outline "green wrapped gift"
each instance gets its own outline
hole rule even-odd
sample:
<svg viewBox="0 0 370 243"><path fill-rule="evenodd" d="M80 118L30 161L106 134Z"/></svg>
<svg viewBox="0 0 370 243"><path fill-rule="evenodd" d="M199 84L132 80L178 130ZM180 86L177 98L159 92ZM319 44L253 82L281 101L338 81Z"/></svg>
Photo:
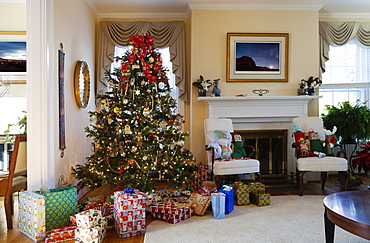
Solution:
<svg viewBox="0 0 370 243"><path fill-rule="evenodd" d="M259 194L251 193L250 195L250 199L251 203L261 207L262 206L266 206L270 205L270 194L266 193Z"/></svg>
<svg viewBox="0 0 370 243"><path fill-rule="evenodd" d="M232 185L233 188L234 186L234 201L235 205L249 205L250 203L249 189L249 185L245 184L241 182L234 182Z"/></svg>
<svg viewBox="0 0 370 243"><path fill-rule="evenodd" d="M252 193L256 194L260 194L265 193L265 185L263 183L259 182L253 182L249 184L249 191Z"/></svg>

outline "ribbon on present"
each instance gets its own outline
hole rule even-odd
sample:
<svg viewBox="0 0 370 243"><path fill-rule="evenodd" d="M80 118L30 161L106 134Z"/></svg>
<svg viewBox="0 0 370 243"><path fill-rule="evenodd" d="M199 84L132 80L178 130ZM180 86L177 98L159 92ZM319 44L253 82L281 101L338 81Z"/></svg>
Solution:
<svg viewBox="0 0 370 243"><path fill-rule="evenodd" d="M127 188L125 189L124 190L125 194L126 193L132 194L136 191L132 188Z"/></svg>

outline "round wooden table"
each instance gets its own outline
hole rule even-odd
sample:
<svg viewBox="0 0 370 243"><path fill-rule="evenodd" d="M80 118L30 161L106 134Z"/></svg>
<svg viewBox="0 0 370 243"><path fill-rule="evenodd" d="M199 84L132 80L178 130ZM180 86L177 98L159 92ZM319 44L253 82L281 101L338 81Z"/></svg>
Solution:
<svg viewBox="0 0 370 243"><path fill-rule="evenodd" d="M336 225L347 231L364 238L370 240L370 191L346 191L332 194L325 197L323 202L325 209L324 219L325 221L325 230L326 242L334 242L334 235L335 225Z"/></svg>

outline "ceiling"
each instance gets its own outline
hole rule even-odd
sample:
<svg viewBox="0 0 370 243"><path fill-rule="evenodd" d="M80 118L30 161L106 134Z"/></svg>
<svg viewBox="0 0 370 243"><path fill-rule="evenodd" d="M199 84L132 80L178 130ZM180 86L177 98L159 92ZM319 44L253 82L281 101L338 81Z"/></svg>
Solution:
<svg viewBox="0 0 370 243"><path fill-rule="evenodd" d="M221 0L85 0L97 15L100 18L168 18L185 17L189 16L190 10L206 9L213 10L230 10L232 9L251 10L318 10L321 18L370 18L370 0L227 0L229 1Z"/></svg>

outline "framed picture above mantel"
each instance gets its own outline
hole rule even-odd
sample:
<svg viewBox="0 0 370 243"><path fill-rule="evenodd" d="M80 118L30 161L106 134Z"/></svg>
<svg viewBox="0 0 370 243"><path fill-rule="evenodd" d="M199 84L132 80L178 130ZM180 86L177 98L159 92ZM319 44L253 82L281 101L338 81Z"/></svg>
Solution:
<svg viewBox="0 0 370 243"><path fill-rule="evenodd" d="M227 82L246 82L250 81L255 82L288 82L288 65L289 37L289 33L227 33Z"/></svg>

